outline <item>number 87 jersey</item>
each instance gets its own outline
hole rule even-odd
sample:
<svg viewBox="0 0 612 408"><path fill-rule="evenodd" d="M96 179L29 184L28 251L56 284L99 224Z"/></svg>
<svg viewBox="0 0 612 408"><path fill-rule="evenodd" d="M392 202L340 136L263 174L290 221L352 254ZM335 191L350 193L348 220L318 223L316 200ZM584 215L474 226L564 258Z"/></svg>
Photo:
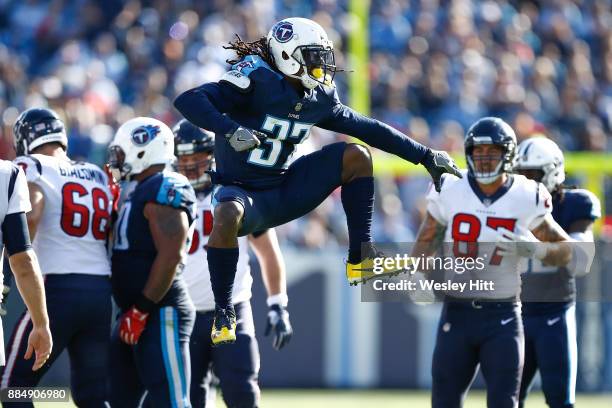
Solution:
<svg viewBox="0 0 612 408"><path fill-rule="evenodd" d="M432 187L427 196L427 209L429 214L440 224L445 226L444 242L449 243L445 248L445 256L477 258L483 257L486 273L513 271L512 282L504 286L502 290L490 295L498 298L515 296L520 285L519 260L516 256L501 256L494 244L497 240L499 229L504 228L514 232L518 232L535 229L548 213L552 213L552 200L550 194L542 184L528 179L521 175L508 174L507 180L491 197L483 194L474 178L465 174L464 178L444 177L441 192L437 193Z"/></svg>
<svg viewBox="0 0 612 408"><path fill-rule="evenodd" d="M15 159L15 163L21 166L25 173L28 183L33 183L41 189L44 196L43 213L33 243L33 247L38 256L43 274L59 274L76 273L96 275L110 275L110 265L107 255L106 244L110 223L111 195L106 174L98 167L90 163L70 161L40 154L33 154L28 156L21 156Z"/></svg>

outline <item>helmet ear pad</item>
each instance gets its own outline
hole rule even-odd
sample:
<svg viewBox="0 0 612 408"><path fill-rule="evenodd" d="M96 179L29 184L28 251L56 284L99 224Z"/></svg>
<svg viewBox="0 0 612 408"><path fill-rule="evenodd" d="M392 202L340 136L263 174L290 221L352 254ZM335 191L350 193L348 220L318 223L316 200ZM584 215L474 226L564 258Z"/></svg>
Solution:
<svg viewBox="0 0 612 408"><path fill-rule="evenodd" d="M285 60L289 60L291 57L284 51L282 51L282 58Z"/></svg>

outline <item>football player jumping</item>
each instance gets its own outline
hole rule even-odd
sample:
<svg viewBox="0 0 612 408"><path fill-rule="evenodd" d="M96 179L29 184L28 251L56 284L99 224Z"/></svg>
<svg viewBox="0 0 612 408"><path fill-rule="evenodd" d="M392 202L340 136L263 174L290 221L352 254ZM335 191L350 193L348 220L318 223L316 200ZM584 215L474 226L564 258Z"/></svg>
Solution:
<svg viewBox="0 0 612 408"><path fill-rule="evenodd" d="M570 238L553 219L550 194L544 186L523 176L510 174L516 150L516 136L511 127L500 118L486 117L479 120L470 127L465 137L465 152L468 165L467 178L444 177L440 194L431 190L428 196L427 213L417 236L417 246L428 255L435 251L437 239L453 244L447 249L454 258L482 258L486 263L484 273L498 280L494 290L457 291L447 292L439 324L432 365L432 407L437 408L455 408L460 406L480 364L487 386L487 405L492 408L513 408L517 406L524 351L520 306L518 299L520 284L518 265L519 257L535 257L551 265L565 266L572 258L572 248L564 242ZM470 275L448 271L458 280ZM556 242L545 244L538 241Z"/></svg>
<svg viewBox="0 0 612 408"><path fill-rule="evenodd" d="M189 353L189 340L194 323L195 311L180 271L189 245L195 218L195 193L185 176L165 169L174 161L174 137L169 127L156 119L141 117L129 120L119 127L109 147L109 164L115 179L136 182L121 206L114 229L112 257L112 280L113 297L122 312L111 335L111 405L118 407L136 407L147 391L149 405L155 407L189 407L190 364Z"/></svg>
<svg viewBox="0 0 612 408"><path fill-rule="evenodd" d="M590 259L580 262L574 262L567 267L547 266L536 259L529 259L527 269L522 275L522 312L525 337L525 361L522 378L519 407L523 406L536 372L540 371L543 392L548 406L552 408L570 408L574 406L577 369L577 348L575 307L576 293L575 276L584 275L589 269ZM515 171L543 184L552 195L552 216L576 243L573 247L588 256L594 253L592 226L594 221L601 216L600 202L591 192L581 189L570 189L563 186L565 178L563 153L553 141L544 137L533 137L519 144Z"/></svg>
<svg viewBox="0 0 612 408"><path fill-rule="evenodd" d="M239 239L239 258L232 296L237 317L236 342L226 347L215 348L211 346L210 333L214 312L214 302L206 260L208 237L212 228L211 186L210 176L206 173L213 165L214 134L197 127L183 119L173 129L175 137L175 154L178 159L177 170L189 179L196 192L198 218L184 272L184 277L197 311L195 324L190 343L192 383L190 396L192 404L197 407L205 406L212 376L210 366L219 379L223 397L228 407L259 407L259 388L258 384L259 354L250 302L252 279L249 266L248 240L255 251L262 271L262 275L268 291L268 328L265 332L274 331L274 348L279 349L289 342L292 332L288 314L284 263L273 228ZM226 364L216 364L220 360L232 363Z"/></svg>
<svg viewBox="0 0 612 408"><path fill-rule="evenodd" d="M346 214L349 233L349 250L346 272L349 283L356 284L374 277L371 267L376 251L371 247L362 254L361 245L371 241L370 233L374 188L371 156L367 148L359 144L333 143L288 165L288 161L297 145L308 137L311 127L315 126L357 137L368 144L399 156L408 161L424 165L431 175L437 188L442 173L460 174L452 160L445 152L434 151L414 141L391 127L356 112L340 102L333 80L336 70L333 45L322 27L310 20L302 18L287 18L276 23L265 38L248 44L239 39L229 45L239 58L230 62L232 67L219 82L206 84L181 94L175 101L176 108L194 125L214 131L216 138L215 157L217 167L213 194L214 210L213 228L208 243L208 261L216 306L214 323L211 336L215 344L235 341L235 313L232 306L232 290L239 254L237 237L281 225L310 212L338 187L342 186L341 199Z"/></svg>
<svg viewBox="0 0 612 408"><path fill-rule="evenodd" d="M107 395L109 331L112 309L111 303L110 266L105 245L110 225L111 194L106 173L91 163L71 161L66 152L68 141L64 124L53 110L41 108L33 108L25 111L18 117L13 129L18 157L14 161L24 169L28 183L32 211L27 214L28 227L44 278L47 305L54 347L47 363L39 371L32 371L31 365L17 357L25 353L28 334L32 329L32 324L26 312L15 326L11 342L7 345L8 361L2 372L1 387L34 387L40 380L63 350L67 348L71 365L71 391L76 405L91 407L104 407Z"/></svg>

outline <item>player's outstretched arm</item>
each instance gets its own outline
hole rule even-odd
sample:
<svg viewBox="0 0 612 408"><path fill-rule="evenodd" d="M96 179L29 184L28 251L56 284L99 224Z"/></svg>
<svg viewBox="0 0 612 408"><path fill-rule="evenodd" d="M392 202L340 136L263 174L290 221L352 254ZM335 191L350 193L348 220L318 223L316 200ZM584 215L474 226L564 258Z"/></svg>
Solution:
<svg viewBox="0 0 612 408"><path fill-rule="evenodd" d="M153 240L157 251L157 255L154 261L146 284L143 290L143 295L149 300L155 303L159 302L168 291L174 278L177 269L182 259L182 253L188 236L189 226L188 216L183 210L154 203L146 203L144 210L144 214L148 221Z"/></svg>
<svg viewBox="0 0 612 408"><path fill-rule="evenodd" d="M249 240L256 255L261 269L262 278L266 287L268 295L267 303L269 308L265 336L274 331L273 347L278 350L288 344L293 333L289 318L289 314L286 309L288 302L286 284L286 270L284 260L281 252L276 234L274 229L268 229L263 233L256 236L251 235Z"/></svg>
<svg viewBox="0 0 612 408"><path fill-rule="evenodd" d="M461 173L450 156L445 152L433 150L415 141L387 124L363 115L344 105L337 100L337 96L334 96L336 103L329 118L317 124L319 127L356 137L369 145L400 157L415 164L422 164L428 171L432 177L436 190L440 192L440 181L442 174L449 173L461 178Z"/></svg>
<svg viewBox="0 0 612 408"><path fill-rule="evenodd" d="M177 97L174 102L175 108L188 120L195 125L201 128L210 130L217 134L225 135L233 133L240 125L224 113L232 111L244 105L248 102L248 94L242 93L234 89L230 85L223 83L208 83L201 86L186 91Z"/></svg>

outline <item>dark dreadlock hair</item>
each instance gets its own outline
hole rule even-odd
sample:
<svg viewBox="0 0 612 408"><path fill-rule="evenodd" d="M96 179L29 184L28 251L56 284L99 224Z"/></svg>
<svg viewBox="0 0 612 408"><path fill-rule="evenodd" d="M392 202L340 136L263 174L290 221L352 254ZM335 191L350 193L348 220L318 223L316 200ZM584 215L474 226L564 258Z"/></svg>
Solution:
<svg viewBox="0 0 612 408"><path fill-rule="evenodd" d="M251 42L246 42L242 40L238 34L235 34L236 38L234 41L230 41L228 45L222 47L225 49L234 50L238 57L234 59L228 59L226 62L231 65L233 65L241 61L245 57L249 55L258 55L272 68L276 69L276 65L274 64L274 60L269 50L267 38L262 36L259 40Z"/></svg>

